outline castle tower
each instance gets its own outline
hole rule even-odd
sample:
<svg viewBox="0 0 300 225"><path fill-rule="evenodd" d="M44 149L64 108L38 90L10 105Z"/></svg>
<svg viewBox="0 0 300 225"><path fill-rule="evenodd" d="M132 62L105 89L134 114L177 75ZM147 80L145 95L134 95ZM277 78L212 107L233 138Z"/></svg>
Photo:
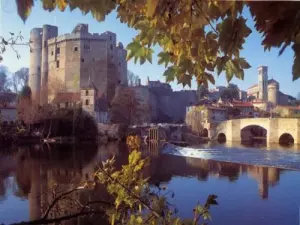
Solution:
<svg viewBox="0 0 300 225"><path fill-rule="evenodd" d="M258 69L258 85L259 99L264 101L268 101L268 67L266 66L260 66Z"/></svg>
<svg viewBox="0 0 300 225"><path fill-rule="evenodd" d="M273 105L277 105L278 103L279 89L279 85L274 79L268 86L268 101L270 101Z"/></svg>
<svg viewBox="0 0 300 225"><path fill-rule="evenodd" d="M37 100L35 101L39 102L39 95L41 83L41 68L42 48L42 28L35 28L31 30L30 35L30 57L29 78L29 86L31 89L32 95L32 99Z"/></svg>
<svg viewBox="0 0 300 225"><path fill-rule="evenodd" d="M127 53L126 49L124 49L123 44L120 42L118 42L117 47L118 65L118 71L120 82L123 85L128 86L127 73L127 63L126 59Z"/></svg>
<svg viewBox="0 0 300 225"><path fill-rule="evenodd" d="M48 103L48 53L48 45L47 41L52 38L57 37L58 33L58 28L55 26L48 25L44 25L43 27L42 42L43 43L42 50L42 56L41 75L41 85L42 89L40 95L40 100L41 104L45 104Z"/></svg>

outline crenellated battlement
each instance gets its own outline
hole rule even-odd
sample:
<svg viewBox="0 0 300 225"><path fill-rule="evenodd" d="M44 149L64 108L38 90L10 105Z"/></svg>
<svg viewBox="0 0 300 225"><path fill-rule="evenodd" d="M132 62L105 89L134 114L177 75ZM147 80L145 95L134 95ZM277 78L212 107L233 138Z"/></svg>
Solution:
<svg viewBox="0 0 300 225"><path fill-rule="evenodd" d="M89 34L73 33L69 33L71 34L67 34L61 35L59 36L48 40L48 45L52 45L53 44L62 42L67 41L81 40L96 41L107 41L107 39L101 34L97 34L97 33L92 34L88 33Z"/></svg>

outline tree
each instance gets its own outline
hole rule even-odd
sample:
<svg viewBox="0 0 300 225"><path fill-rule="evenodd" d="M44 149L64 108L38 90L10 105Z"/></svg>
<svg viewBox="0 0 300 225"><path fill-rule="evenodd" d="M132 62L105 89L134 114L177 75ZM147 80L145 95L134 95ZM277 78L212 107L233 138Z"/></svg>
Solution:
<svg viewBox="0 0 300 225"><path fill-rule="evenodd" d="M1 92L5 92L12 91L8 88L10 87L10 81L8 77L8 72L9 74L7 67L1 66L0 67L0 90Z"/></svg>
<svg viewBox="0 0 300 225"><path fill-rule="evenodd" d="M20 31L19 34L15 35L14 33L10 32L10 36L9 38L5 38L2 36L0 36L0 64L3 60L2 54L7 50L8 46L9 47L16 53L17 59L20 59L21 57L17 50L16 51L15 47L21 45L25 46L29 46L30 48L30 42L23 42L24 37L22 35ZM23 0L17 3L19 4L23 4Z"/></svg>
<svg viewBox="0 0 300 225"><path fill-rule="evenodd" d="M19 70L12 74L12 86L15 93L19 93L27 84L28 86L29 72L29 68L24 68L24 67L20 69Z"/></svg>
<svg viewBox="0 0 300 225"><path fill-rule="evenodd" d="M203 133L203 128L204 130L203 123L206 121L204 121L207 117L207 110L203 107L205 106L198 106L196 107L195 107L190 111L186 113L186 121L185 121L191 131L199 136L201 136Z"/></svg>
<svg viewBox="0 0 300 225"><path fill-rule="evenodd" d="M111 106L111 121L117 123L121 123L132 124L138 119L136 118L139 114L139 110L141 106L140 102L137 98L135 92L130 88L123 88L114 98L112 101Z"/></svg>
<svg viewBox="0 0 300 225"><path fill-rule="evenodd" d="M138 86L139 84L139 80L140 80L139 76L134 74L134 73L129 70L127 70L127 76L128 86L131 87Z"/></svg>
<svg viewBox="0 0 300 225"><path fill-rule="evenodd" d="M255 29L262 34L262 44L265 50L270 50L274 48L280 48L279 55L283 53L287 46L291 46L294 51L293 80L300 78L300 32L298 19L300 3L295 1L285 3L268 1L261 2L253 1L210 1L187 0L178 1L156 0L138 0L134 1L124 0L109 1L109 0L96 1L58 0L54 1L42 0L44 10L52 11L57 7L63 12L68 5L71 10L78 8L85 14L90 12L99 21L103 21L106 15L113 11L117 12L118 17L122 23L127 23L129 27L136 29L138 33L127 47L128 55L127 59L139 60L142 65L147 60L152 63L153 46L157 44L163 49L158 55L160 64L164 64L166 68L165 75L168 82L175 79L184 85L191 85L191 81L194 76L198 83L208 86L208 82L215 83L213 73L216 69L218 74L225 70L226 78L229 82L234 76L240 79L244 79L244 69L251 67L244 58L239 56L247 37L253 32L247 25L243 15L244 9L248 8L254 21ZM25 21L34 5L34 0L16 0L19 16Z"/></svg>
<svg viewBox="0 0 300 225"><path fill-rule="evenodd" d="M65 85L63 81L59 78L55 77L49 77L48 79L48 83L47 87L42 87L41 94L41 95L48 96L48 102L50 102L54 99L57 94L57 93L66 91ZM77 78L74 80L74 84L76 82L77 84ZM77 77L79 76L75 76Z"/></svg>

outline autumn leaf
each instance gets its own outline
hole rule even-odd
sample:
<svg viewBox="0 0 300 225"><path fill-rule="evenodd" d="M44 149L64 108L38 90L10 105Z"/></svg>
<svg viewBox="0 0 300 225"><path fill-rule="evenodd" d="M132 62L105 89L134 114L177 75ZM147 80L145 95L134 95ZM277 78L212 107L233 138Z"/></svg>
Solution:
<svg viewBox="0 0 300 225"><path fill-rule="evenodd" d="M238 62L242 69L247 69L251 68L251 67L245 59L246 58L240 58L239 57Z"/></svg>
<svg viewBox="0 0 300 225"><path fill-rule="evenodd" d="M170 61L170 54L167 52L160 52L158 55L159 58L158 63L160 65L164 63L165 65L165 69Z"/></svg>
<svg viewBox="0 0 300 225"><path fill-rule="evenodd" d="M172 66L168 67L168 69L164 72L163 76L167 77L166 78L166 82L169 82L174 81L174 80L176 76L176 71L175 66Z"/></svg>
<svg viewBox="0 0 300 225"><path fill-rule="evenodd" d="M19 17L20 15L21 19L25 22L29 15L30 15L31 10L32 6L33 8L34 2L33 0L16 0L16 1Z"/></svg>
<svg viewBox="0 0 300 225"><path fill-rule="evenodd" d="M67 2L64 0L56 0L56 3L59 9L59 10L64 11L67 6Z"/></svg>
<svg viewBox="0 0 300 225"><path fill-rule="evenodd" d="M154 14L157 7L158 1L160 0L147 0L147 15L148 17L152 17Z"/></svg>

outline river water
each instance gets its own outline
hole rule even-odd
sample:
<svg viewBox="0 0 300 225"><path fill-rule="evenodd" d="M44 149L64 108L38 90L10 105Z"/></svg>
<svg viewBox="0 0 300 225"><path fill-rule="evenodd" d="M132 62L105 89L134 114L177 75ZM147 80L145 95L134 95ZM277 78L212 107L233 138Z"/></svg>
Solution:
<svg viewBox="0 0 300 225"><path fill-rule="evenodd" d="M298 225L300 213L300 146L294 146L287 148L276 145L266 147L262 146L246 147L241 145L219 144L205 144L187 149L181 149L175 154L170 149L159 155L151 150L144 149L143 154L151 157L151 164L145 171L145 176L150 176L152 182L159 182L175 193L175 197L169 200L178 207L178 215L183 218L192 217L192 209L198 202L203 203L209 194L217 195L219 205L212 208L212 220L209 224L217 224L232 225L238 224L251 225L278 224ZM51 197L53 188L55 184L67 189L69 184L84 179L90 179L95 168L99 163L115 155L117 168L126 163L128 152L124 145L110 144L105 146L86 145L78 146L66 146L68 145L22 147L0 150L0 223L7 224L28 220L38 219L41 217L44 205ZM59 206L71 210L72 206L66 202ZM96 196L103 195L103 190L97 190ZM76 224L85 224L85 222L77 220ZM183 151L194 152L188 156ZM98 220L98 224L104 224ZM62 214L67 212L62 210Z"/></svg>

